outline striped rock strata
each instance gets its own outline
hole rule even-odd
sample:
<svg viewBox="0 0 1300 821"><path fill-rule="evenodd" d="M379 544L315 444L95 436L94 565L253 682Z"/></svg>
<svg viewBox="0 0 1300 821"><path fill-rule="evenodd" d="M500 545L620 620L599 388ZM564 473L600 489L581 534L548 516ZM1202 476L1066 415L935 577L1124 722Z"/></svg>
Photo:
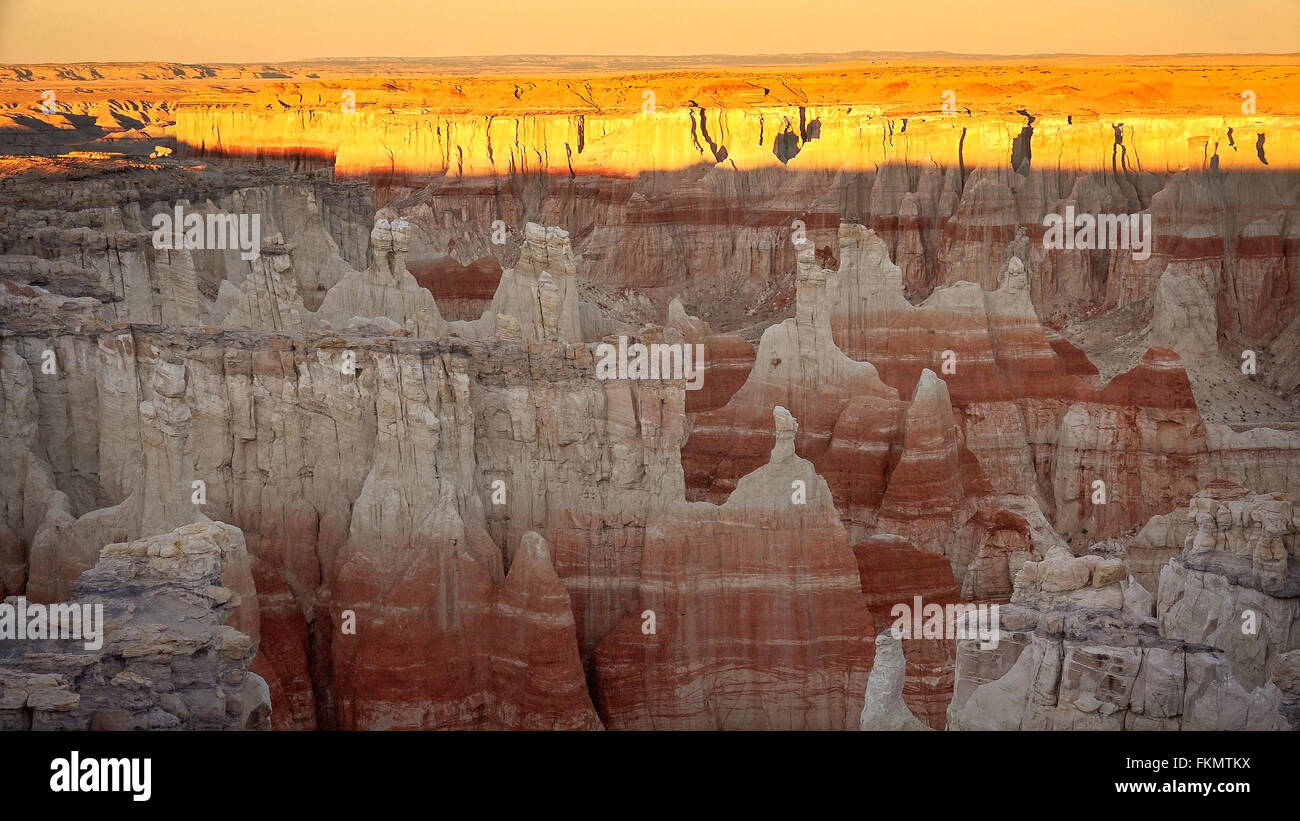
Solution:
<svg viewBox="0 0 1300 821"><path fill-rule="evenodd" d="M873 625L861 593L854 557L827 486L809 461L794 455L797 423L787 410L777 406L775 443L768 464L742 478L725 504L683 503L664 510L648 522L637 607L598 645L595 657L596 689L603 720L610 729L844 729L855 726L871 666Z"/></svg>

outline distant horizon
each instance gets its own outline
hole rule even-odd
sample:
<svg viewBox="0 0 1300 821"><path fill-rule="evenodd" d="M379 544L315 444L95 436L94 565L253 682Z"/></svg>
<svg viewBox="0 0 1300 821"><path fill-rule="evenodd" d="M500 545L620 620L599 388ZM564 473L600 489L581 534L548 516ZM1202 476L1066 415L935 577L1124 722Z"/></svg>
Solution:
<svg viewBox="0 0 1300 821"><path fill-rule="evenodd" d="M774 60L792 63L836 63L840 62L951 59L967 61L988 60L1098 59L1137 60L1208 58L1300 58L1300 51L1278 52L1193 52L1140 54L1134 53L1085 53L1081 52L1001 53L956 52L936 50L909 52L885 51L747 53L720 52L693 54L574 53L568 54L519 53L485 54L468 54L414 57L389 55L319 56L278 59L226 59L186 60L148 58L100 60L81 59L26 61L0 61L0 65L13 66L96 65L132 65L149 64L195 66L214 65L246 66L301 65L316 63L348 63L391 62L415 64L436 64L461 60L484 61L558 61L611 59L687 63L698 61L702 64L714 60Z"/></svg>
<svg viewBox="0 0 1300 821"><path fill-rule="evenodd" d="M381 6L349 0L240 0L182 6L158 0L3 0L0 4L0 64L125 63L236 64L383 59L425 61L537 58L746 58L809 54L896 54L1011 59L1054 55L1065 58L1280 56L1295 54L1300 43L1300 3L1244 0L1228 6L1216 0L1091 0L1086 4L1045 4L1031 0L918 0L901 4L879 0L809 0L792 9L781 0L749 0L743 7L733 0L628 0L614 7L603 0L568 0L542 7L524 0L496 0L492 3L436 8L421 0L392 0ZM301 57L308 53L342 55L394 55L389 57Z"/></svg>

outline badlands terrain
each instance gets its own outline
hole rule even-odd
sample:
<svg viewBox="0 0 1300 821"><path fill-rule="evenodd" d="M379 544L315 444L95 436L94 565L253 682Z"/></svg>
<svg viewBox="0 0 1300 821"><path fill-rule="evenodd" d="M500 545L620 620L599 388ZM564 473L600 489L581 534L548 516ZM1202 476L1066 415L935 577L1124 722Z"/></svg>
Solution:
<svg viewBox="0 0 1300 821"><path fill-rule="evenodd" d="M0 642L0 728L547 729L1291 729L1300 718L1300 60L1287 57L984 58L848 56L777 61L530 58L494 62L322 61L270 65L90 64L0 65L0 599L104 604L103 646L54 638ZM1048 246L1044 218L1068 213L1149 219L1148 248ZM894 637L897 607L923 604L999 607L996 641L938 632ZM603 350L637 343L701 347L703 373L605 379ZM159 241L177 209L183 216L257 218L252 244Z"/></svg>

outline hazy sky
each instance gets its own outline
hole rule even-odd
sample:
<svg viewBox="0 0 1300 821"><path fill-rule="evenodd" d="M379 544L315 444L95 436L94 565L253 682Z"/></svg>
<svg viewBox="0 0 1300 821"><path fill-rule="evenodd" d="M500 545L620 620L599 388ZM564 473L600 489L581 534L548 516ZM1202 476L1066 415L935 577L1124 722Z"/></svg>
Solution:
<svg viewBox="0 0 1300 821"><path fill-rule="evenodd" d="M314 57L392 56L405 57L524 54L623 54L644 55L828 53L858 50L929 51L1012 54L1062 52L1105 54L1165 54L1195 52L1300 52L1300 0L807 0L366 0L11 0L0 0L0 62L133 61L228 62L275 61Z"/></svg>

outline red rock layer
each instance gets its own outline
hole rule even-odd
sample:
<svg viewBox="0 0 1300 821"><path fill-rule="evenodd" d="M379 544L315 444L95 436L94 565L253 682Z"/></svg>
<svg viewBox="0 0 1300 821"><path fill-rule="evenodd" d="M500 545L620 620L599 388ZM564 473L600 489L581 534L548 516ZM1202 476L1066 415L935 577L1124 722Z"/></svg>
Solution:
<svg viewBox="0 0 1300 821"><path fill-rule="evenodd" d="M1135 368L1118 376L1088 400L1074 404L1061 419L1052 473L1056 529L1068 538L1077 534L1091 542L1145 524L1153 515L1172 511L1198 490L1197 470L1207 450L1206 431L1179 356L1164 348L1150 348ZM1104 489L1104 504L1098 491Z"/></svg>
<svg viewBox="0 0 1300 821"><path fill-rule="evenodd" d="M317 716L312 677L307 652L309 641L309 627L291 591L277 573L267 571L263 562L256 561L253 568L259 591L260 623L261 639L258 653L250 669L263 677L270 688L273 709L271 717L273 730L289 729L306 730L317 728Z"/></svg>
<svg viewBox="0 0 1300 821"><path fill-rule="evenodd" d="M489 493L484 498L489 530L498 544L516 545L528 529L546 534L556 569L569 591L585 662L598 641L634 606L648 509L682 500L683 488L678 452L684 437L684 392L679 385L648 380L595 380L590 346L553 349L549 359L538 346L526 351L501 347L483 351L476 406L483 419L474 442L476 463L486 485L501 480L507 491L504 504L493 504Z"/></svg>
<svg viewBox="0 0 1300 821"><path fill-rule="evenodd" d="M947 542L965 507L966 491L962 482L958 436L946 385L928 368L922 373L904 417L902 455L890 474L877 521L877 529L903 536L927 552L944 554Z"/></svg>
<svg viewBox="0 0 1300 821"><path fill-rule="evenodd" d="M901 273L890 260L882 243L861 226L846 224L841 227L837 298L832 303L831 321L836 343L849 357L874 364L885 382L910 394L924 369L933 370L946 381L954 406L1019 399L1072 397L1087 389L1082 377L1096 376L1097 371L1079 351L1040 324L1024 290L1024 276L1011 278L1008 290L987 291L968 282L950 287L914 307L902 296ZM946 369L944 351L952 351L951 365Z"/></svg>
<svg viewBox="0 0 1300 821"><path fill-rule="evenodd" d="M889 629L895 620L892 610L898 603L914 608L914 597L920 596L924 604L947 604L962 601L960 591L947 558L940 554L919 550L901 537L890 534L875 535L853 545L862 591L878 632ZM906 676L902 697L912 713L935 729L944 729L947 707L951 699L956 656L956 641L910 638L902 641L906 663Z"/></svg>
<svg viewBox="0 0 1300 821"><path fill-rule="evenodd" d="M254 667L274 671L274 678L264 675L273 693L272 727L280 730L287 719L295 730L330 728L328 676L312 649L327 648L330 635L317 593L326 581L322 576L322 555L332 558L346 538L349 503L340 492L332 498L311 493L312 474L345 483L358 466L344 467L345 455L332 453L330 448L304 448L304 442L329 430L330 441L353 440L354 430L365 426L362 414L341 425L321 419L302 425L294 410L310 389L298 387L298 361L289 340L276 338L264 350L224 350L217 346L199 350L190 372L202 371L209 380L194 420L200 435L196 471L208 478L209 500L218 517L244 528L255 561L253 570L259 589L267 590L262 611L262 641ZM260 442L256 431L260 413L273 420L273 441ZM230 486L213 479L229 473ZM283 689L284 700L275 700L277 687Z"/></svg>
<svg viewBox="0 0 1300 821"><path fill-rule="evenodd" d="M795 400L809 422L794 440L798 454L813 461L831 488L844 521L857 535L899 533L910 539L904 550L883 534L858 551L861 583L879 627L895 603L911 604L913 595L956 601L1008 602L1017 570L1059 540L1049 525L1049 518L1069 537L1088 527L1088 541L1132 527L1194 493L1198 451L1204 449L1204 429L1177 356L1154 349L1132 371L1101 387L1096 370L1080 351L1040 325L1029 301L1023 260L1009 255L995 293L968 283L941 289L917 307L903 299L905 273L890 263L882 243L859 226L841 225L840 275L818 271L810 253L801 256L797 316L765 334L751 378L724 409L698 415L681 458L692 491L710 499L729 489L727 470L737 471L767 442L757 422L768 405ZM915 714L939 728L952 692L953 649L947 641L909 641L904 647L908 664L904 698ZM878 368L882 382L913 395L909 406L844 385L847 368L822 374L809 366L840 355L835 342ZM783 381L779 351L795 350L802 367ZM1108 505L1091 507L1092 481L1106 482ZM818 319L829 313L834 341L818 338ZM799 344L779 346L777 331L792 333Z"/></svg>
<svg viewBox="0 0 1300 821"><path fill-rule="evenodd" d="M489 724L496 728L534 730L556 729L581 730L602 729L591 702L579 654L570 599L552 563L547 544L538 534L526 533L495 603Z"/></svg>
<svg viewBox="0 0 1300 821"><path fill-rule="evenodd" d="M493 257L485 256L464 265L459 264L452 256L433 259L407 260L407 268L419 284L435 297L440 312L447 320L477 320L492 301L502 274L501 264Z"/></svg>
<svg viewBox="0 0 1300 821"><path fill-rule="evenodd" d="M720 501L729 495L740 478L763 464L773 443L769 419L773 407L786 406L801 422L794 442L798 453L811 461L829 484L846 523L869 523L879 505L904 406L895 391L883 384L869 364L849 361L831 340L825 275L813 266L801 266L796 317L766 330L760 342L755 365L745 384L724 407L693 416L690 436L682 450L682 464L688 487L688 498ZM811 260L812 248L804 253Z"/></svg>
<svg viewBox="0 0 1300 821"><path fill-rule="evenodd" d="M639 594L639 612L631 612L598 646L595 654L596 694L602 718L610 729L844 729L855 726L874 652L873 623L863 600L854 557L825 482L815 474L812 464L793 455L792 430L773 452L773 461L743 479L725 505L683 504L653 517L648 527ZM793 482L805 483L806 503L792 501Z"/></svg>
<svg viewBox="0 0 1300 821"><path fill-rule="evenodd" d="M665 329L674 328L680 331L685 342L691 344L703 344L705 353L704 358L703 379L699 390L687 390L685 408L688 413L697 413L723 407L745 383L754 364L756 353L754 347L738 335L729 333L714 333L707 323L686 313L677 299L670 303L668 319Z"/></svg>
<svg viewBox="0 0 1300 821"><path fill-rule="evenodd" d="M1094 369L1079 351L1040 325L1029 300L1024 264L1018 256L1008 256L997 292L988 292L968 283L939 290L917 307L902 298L902 272L889 261L882 242L860 226L844 224L841 229L840 270L836 277L831 320L836 342L850 357L873 363L884 381L902 391L912 391L925 368L942 374L964 440L995 492L1032 498L1063 535L1079 534L1083 517L1081 489L1099 479L1124 497L1124 505L1110 505L1088 529L1093 538L1117 534L1182 503L1195 489L1195 454L1205 450L1205 433L1188 381L1175 354L1153 350L1135 369L1101 388ZM1162 475L1166 468L1182 472L1183 479Z"/></svg>
<svg viewBox="0 0 1300 821"><path fill-rule="evenodd" d="M699 341L705 349L704 383L699 390L688 391L686 397L686 409L689 414L712 410L725 406L734 394L744 385L754 364L756 353L754 347L736 334L712 334Z"/></svg>
<svg viewBox="0 0 1300 821"><path fill-rule="evenodd" d="M504 592L498 592L503 554L487 533L482 501L474 487L473 412L463 363L452 366L414 350L378 353L365 364L373 369L377 427L373 463L353 507L348 538L336 560L329 590L334 716L342 729L557 728L594 727L594 711L574 694L586 692L568 595L550 565L550 555L536 534L521 533L512 568Z"/></svg>
<svg viewBox="0 0 1300 821"><path fill-rule="evenodd" d="M357 625L356 635L340 634L333 641L334 676L339 728L348 729L601 729L586 688L568 595L553 568L545 541L535 534L527 534L503 586L498 592L490 574L468 555L445 543L390 561L375 563L365 551L348 558L338 576L332 614L336 624L345 624L342 602L351 602Z"/></svg>
<svg viewBox="0 0 1300 821"><path fill-rule="evenodd" d="M1150 296L1167 265L1202 271L1218 283L1220 337L1234 346L1257 347L1269 343L1300 310L1300 269L1295 264L1296 230L1285 222L1294 172L1232 175L1222 184L1200 171L1147 179L1136 187L1117 175L1031 167L1023 175L1006 166L961 169L905 162L883 162L874 173L845 171L833 176L790 168L700 175L698 169L643 175L634 179L586 177L548 182L547 216L573 233L584 277L607 288L673 289L735 272L750 296L778 282L792 269L798 249L789 240L792 222L803 221L810 244L835 250L834 232L840 219L874 228L901 269L906 296L919 300L936 288L969 280L990 291L997 287L1005 247L1023 230L1026 241L1024 259L1034 273L1028 289L1039 315L1052 326L1101 308L1120 306ZM449 227L438 221L429 230L452 246L464 235L484 235L503 206L512 225L524 218L528 175L520 174L446 182L434 193L442 211L460 214ZM1044 250L1042 217L1073 205L1077 213L1151 213L1151 257L1137 261L1126 251ZM456 249L458 260L476 259L482 248ZM1215 216L1227 213L1241 215L1229 223Z"/></svg>
<svg viewBox="0 0 1300 821"><path fill-rule="evenodd" d="M489 573L449 542L423 540L405 555L376 555L363 551L344 559L334 586L332 619L342 632L332 642L336 723L339 729L466 729L487 723L486 656L488 647L481 637L490 635L495 587ZM354 622L356 635L348 635L349 620Z"/></svg>

